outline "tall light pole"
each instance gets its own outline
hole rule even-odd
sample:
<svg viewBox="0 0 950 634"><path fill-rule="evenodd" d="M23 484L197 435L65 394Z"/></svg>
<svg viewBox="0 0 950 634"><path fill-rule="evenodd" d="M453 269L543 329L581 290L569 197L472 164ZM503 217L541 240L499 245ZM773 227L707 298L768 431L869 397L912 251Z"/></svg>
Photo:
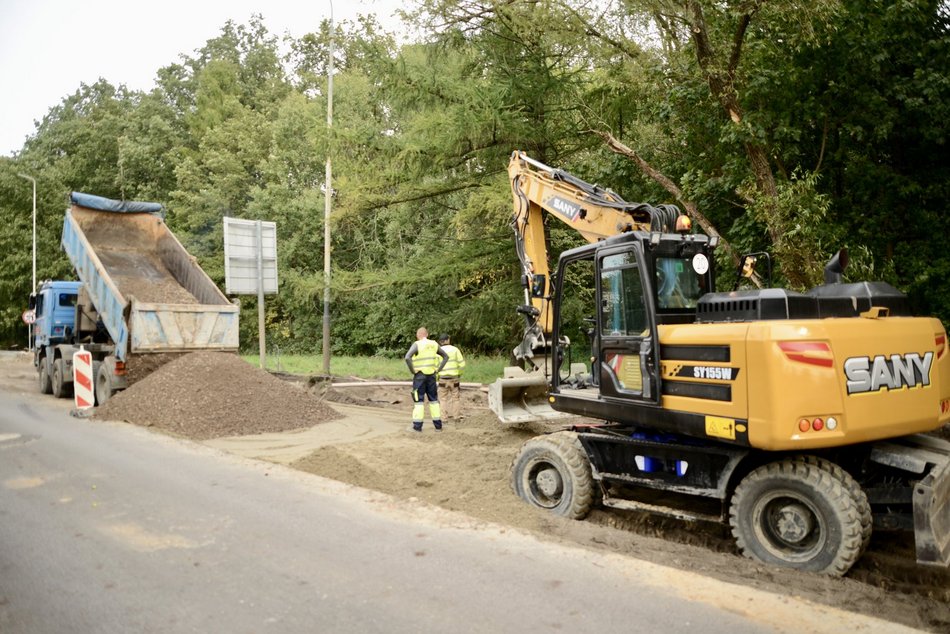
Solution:
<svg viewBox="0 0 950 634"><path fill-rule="evenodd" d="M31 293L36 292L36 182L34 178L26 174L18 173L17 176L32 181L32 273L32 278ZM29 348L33 350L32 323L28 326Z"/></svg>
<svg viewBox="0 0 950 634"><path fill-rule="evenodd" d="M331 145L333 98L334 44L334 28L332 0L330 0L330 28L328 73L327 138L327 149L325 183L324 245L324 278L322 351L323 357L323 373L328 376L330 372L330 272L330 222L332 191L331 178Z"/></svg>

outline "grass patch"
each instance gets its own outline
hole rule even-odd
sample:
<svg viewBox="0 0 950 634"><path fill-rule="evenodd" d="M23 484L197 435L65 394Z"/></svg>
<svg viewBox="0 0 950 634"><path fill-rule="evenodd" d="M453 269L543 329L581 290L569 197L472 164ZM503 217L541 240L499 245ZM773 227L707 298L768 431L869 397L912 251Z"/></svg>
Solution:
<svg viewBox="0 0 950 634"><path fill-rule="evenodd" d="M390 380L410 380L411 376L403 359L376 357L332 356L329 364L332 376L343 378L352 376L367 379ZM303 375L322 374L323 359L321 355L272 355L266 357L267 370ZM462 380L466 382L490 383L502 376L502 370L508 363L505 357L467 356L465 369ZM259 366L259 355L242 355L243 359L255 366Z"/></svg>

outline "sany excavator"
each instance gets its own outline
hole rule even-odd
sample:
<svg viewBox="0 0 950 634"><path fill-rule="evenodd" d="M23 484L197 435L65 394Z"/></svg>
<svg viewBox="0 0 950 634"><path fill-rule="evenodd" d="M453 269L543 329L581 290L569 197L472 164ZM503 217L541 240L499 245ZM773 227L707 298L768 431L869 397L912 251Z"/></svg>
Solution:
<svg viewBox="0 0 950 634"><path fill-rule="evenodd" d="M728 522L742 554L770 564L835 575L844 575L863 553L874 529L913 529L918 563L946 567L950 564L950 443L931 433L950 422L950 360L945 329L938 319L910 316L906 296L884 282L842 283L847 252L841 251L826 267L824 284L804 293L772 288L715 292L715 238L692 233L689 221L673 207L629 203L612 193L515 152L508 166L514 201L513 225L526 288L526 335L515 353L529 369L511 368L489 388L490 406L504 424L517 424L573 416L569 428L528 440L511 465L513 491L529 503L569 518L583 519L596 501L608 507L648 511L686 519ZM545 212L570 225L591 243L562 253L553 276L549 273L542 220ZM585 332L590 348L573 364L569 333Z"/></svg>

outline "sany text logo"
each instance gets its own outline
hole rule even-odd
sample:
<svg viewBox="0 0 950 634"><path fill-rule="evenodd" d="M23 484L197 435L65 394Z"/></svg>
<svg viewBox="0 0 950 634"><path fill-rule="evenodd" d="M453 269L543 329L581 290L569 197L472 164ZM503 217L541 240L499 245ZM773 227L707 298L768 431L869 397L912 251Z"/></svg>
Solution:
<svg viewBox="0 0 950 634"><path fill-rule="evenodd" d="M876 356L872 359L868 357L851 357L844 362L844 370L847 380L847 388L848 394L875 392L885 388L892 390L905 387L930 386L930 375L933 359L933 352L927 352L922 356L916 352L903 355L895 354L888 357L881 355Z"/></svg>

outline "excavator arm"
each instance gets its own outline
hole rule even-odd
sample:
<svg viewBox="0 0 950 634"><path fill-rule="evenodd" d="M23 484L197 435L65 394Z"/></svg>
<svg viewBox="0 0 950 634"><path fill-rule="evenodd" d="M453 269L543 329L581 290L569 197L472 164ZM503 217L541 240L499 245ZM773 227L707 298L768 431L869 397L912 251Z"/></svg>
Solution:
<svg viewBox="0 0 950 634"><path fill-rule="evenodd" d="M553 317L550 307L550 266L543 221L546 213L565 223L591 243L634 230L671 231L681 212L673 205L652 206L644 203L629 203L614 192L586 182L562 170L556 169L530 158L523 152L515 151L511 156L508 168L514 206L511 225L515 234L516 251L521 265L525 302L517 311L525 316L526 326L523 341L513 352L516 358L538 368L536 357L546 354L550 347L549 340L553 325Z"/></svg>

